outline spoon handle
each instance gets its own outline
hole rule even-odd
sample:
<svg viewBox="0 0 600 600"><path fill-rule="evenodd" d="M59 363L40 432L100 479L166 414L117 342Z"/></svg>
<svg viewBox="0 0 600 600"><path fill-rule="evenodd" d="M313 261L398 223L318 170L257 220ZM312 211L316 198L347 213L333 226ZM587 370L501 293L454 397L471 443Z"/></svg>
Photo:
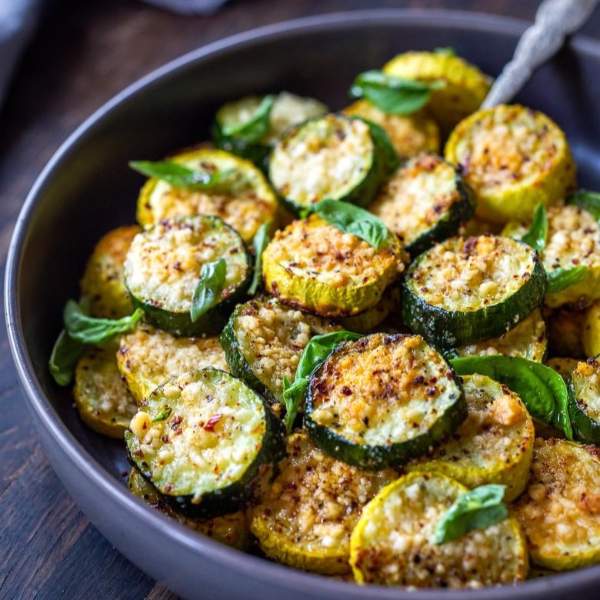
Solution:
<svg viewBox="0 0 600 600"><path fill-rule="evenodd" d="M496 80L482 105L485 108L508 102L520 91L532 74L534 70L553 56L563 44L566 36L574 32L583 25L595 8L599 0L543 0L537 11L534 24L525 31L519 40L512 59L504 68L501 74Z"/></svg>

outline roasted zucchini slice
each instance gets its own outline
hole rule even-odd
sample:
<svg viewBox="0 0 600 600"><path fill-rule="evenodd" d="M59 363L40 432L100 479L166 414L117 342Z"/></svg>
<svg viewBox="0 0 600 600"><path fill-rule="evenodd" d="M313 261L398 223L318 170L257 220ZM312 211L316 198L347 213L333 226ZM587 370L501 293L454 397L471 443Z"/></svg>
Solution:
<svg viewBox="0 0 600 600"><path fill-rule="evenodd" d="M168 381L146 398L125 432L125 439L130 459L146 478L150 480L163 496L189 516L209 517L237 510L246 498L261 466L274 460L279 431L275 418L262 399L241 381L220 370L209 368L181 375Z"/></svg>
<svg viewBox="0 0 600 600"><path fill-rule="evenodd" d="M140 403L155 389L169 379L199 369L210 367L228 371L225 354L217 337L176 337L166 332L143 323L134 331L121 337L117 357L117 364L120 372L137 402Z"/></svg>
<svg viewBox="0 0 600 600"><path fill-rule="evenodd" d="M379 303L363 312L356 315L340 319L339 322L344 329L359 333L371 333L387 319L399 312L400 300L400 289L398 285L393 284L388 287L384 293Z"/></svg>
<svg viewBox="0 0 600 600"><path fill-rule="evenodd" d="M288 129L309 119L321 116L327 112L327 107L316 99L298 96L287 92L281 92L274 97L272 106L268 116L268 126L266 131L260 139L250 141L244 134L236 133L236 129L249 122L256 114L265 101L265 97L249 96L226 104L217 111L213 132L213 137L217 146L223 149L248 159L263 167L274 144Z"/></svg>
<svg viewBox="0 0 600 600"><path fill-rule="evenodd" d="M420 336L377 333L339 346L311 376L305 411L305 424L313 440L326 452L344 462L366 468L375 469L402 464L425 453L429 447L439 442L456 430L466 416L466 404L460 382L442 356L424 342Z"/></svg>
<svg viewBox="0 0 600 600"><path fill-rule="evenodd" d="M467 407L467 417L450 439L431 451L429 455L407 465L409 471L435 471L448 475L470 488L490 483L506 484L505 500L512 501L526 488L533 451L535 434L532 419L520 398L505 386L485 376L474 375L462 377Z"/></svg>
<svg viewBox="0 0 600 600"><path fill-rule="evenodd" d="M577 359L568 357L555 357L550 359L546 363L547 365L555 370L565 379L569 379L573 370L575 369L579 361Z"/></svg>
<svg viewBox="0 0 600 600"><path fill-rule="evenodd" d="M583 347L588 347L589 338L587 338L590 332L584 326L586 314L585 311L576 310L569 307L561 307L555 310L547 311L546 319L549 353L553 356L568 356L576 358L582 358L587 355ZM600 342L598 345L598 352L600 352ZM594 353L590 353L589 356L594 356Z"/></svg>
<svg viewBox="0 0 600 600"><path fill-rule="evenodd" d="M132 417L136 411L136 404L134 399L130 394L125 383L121 378L116 364L114 347L89 347L78 361L75 373L75 380L74 393L75 405L81 418L90 428L99 433L113 438L122 439Z"/></svg>
<svg viewBox="0 0 600 600"><path fill-rule="evenodd" d="M224 544L242 550L247 547L249 535L248 524L245 512L239 511L229 514L208 519L190 518L177 511L165 501L153 485L145 479L136 467L132 467L128 479L128 488L135 496L142 499L154 508L167 516L200 533Z"/></svg>
<svg viewBox="0 0 600 600"><path fill-rule="evenodd" d="M436 82L443 82L445 86L432 91L428 107L446 135L459 121L479 108L490 88L491 79L476 67L463 59L450 53L445 53L421 51L403 53L390 60L384 67L384 73L398 77L431 83Z"/></svg>
<svg viewBox="0 0 600 600"><path fill-rule="evenodd" d="M600 450L595 447L557 439L538 439L535 444L530 480L527 490L517 502L514 512L526 535L532 559L541 566L558 571L573 569L600 563L600 489L598 483L600 479Z"/></svg>
<svg viewBox="0 0 600 600"><path fill-rule="evenodd" d="M380 191L369 209L381 219L391 231L395 232L411 255L415 256L430 248L433 244L456 234L461 224L469 219L474 213L474 203L470 192L453 166L434 154L422 154L406 162L388 181Z"/></svg>
<svg viewBox="0 0 600 600"><path fill-rule="evenodd" d="M439 129L435 121L423 112L416 113L409 115L398 115L386 114L366 100L359 100L344 109L343 113L349 116L360 117L378 125L384 129L391 141L398 156L402 158L408 158L424 152L440 152L440 138Z"/></svg>
<svg viewBox="0 0 600 600"><path fill-rule="evenodd" d="M579 362L571 373L570 378L571 395L569 409L570 416L577 439L586 442L600 445L600 362L594 358L587 361Z"/></svg>
<svg viewBox="0 0 600 600"><path fill-rule="evenodd" d="M585 356L594 357L600 355L600 302L596 302L585 311L583 321L583 330L582 343Z"/></svg>
<svg viewBox="0 0 600 600"><path fill-rule="evenodd" d="M311 120L287 132L276 145L271 155L269 167L269 178L275 190L288 209L297 213L310 208L324 198L352 202L365 206L370 202L383 178L388 174L388 161L385 156L387 148L383 148L377 136L373 135L371 127L366 121L335 114L331 114Z"/></svg>
<svg viewBox="0 0 600 600"><path fill-rule="evenodd" d="M500 236L480 236L465 239L458 237L444 241L418 257L410 266L403 284L402 310L405 323L413 331L422 335L429 341L441 347L457 347L504 334L541 305L546 287L546 275L536 252L524 243Z"/></svg>
<svg viewBox="0 0 600 600"><path fill-rule="evenodd" d="M515 518L508 518L485 529L476 529L455 540L438 545L434 541L435 528L438 521L460 495L468 490L463 485L440 473L416 473L407 475L385 487L365 508L351 538L351 565L357 582L361 584L397 585L414 587L461 588L479 588L486 585L508 584L526 579L528 567L527 550L524 537Z"/></svg>
<svg viewBox="0 0 600 600"><path fill-rule="evenodd" d="M186 217L163 221L138 235L134 238L125 262L125 282L134 304L144 309L147 319L153 324L176 335L190 336L211 332L219 332L227 318L226 309L245 292L251 275L250 260L243 241L235 231L218 217L200 215L195 217ZM220 301L195 321L191 320L190 311L194 293L199 281L203 265L214 262L224 258L226 265L225 285L220 294Z"/></svg>
<svg viewBox="0 0 600 600"><path fill-rule="evenodd" d="M300 357L312 336L332 331L340 327L319 317L307 314L285 305L275 298L265 297L249 301L236 307L220 337L231 373L241 379L271 402L281 402L284 379L293 380Z"/></svg>
<svg viewBox="0 0 600 600"><path fill-rule="evenodd" d="M390 469L377 472L368 472L335 460L317 448L304 432L291 435L287 441L287 457L279 464L279 474L250 511L250 527L265 554L284 564L310 571L329 575L346 573L351 570L348 564L351 534L364 506L383 486L396 479L396 473Z"/></svg>
<svg viewBox="0 0 600 600"><path fill-rule="evenodd" d="M82 296L89 304L89 312L92 316L102 318L120 318L131 313L133 309L130 297L124 285L123 272L123 267L126 255L134 237L141 229L137 226L125 226L111 230L101 238L88 261L81 283Z"/></svg>
<svg viewBox="0 0 600 600"><path fill-rule="evenodd" d="M395 236L391 236L391 242L378 250L356 236L342 232L315 214L306 219L296 220L283 230L278 231L263 253L262 260L264 284L267 292L280 298L284 303L327 317L339 317L355 315L374 306L380 301L387 286L395 280L404 268L401 244Z"/></svg>
<svg viewBox="0 0 600 600"><path fill-rule="evenodd" d="M504 223L510 220L526 221L530 219L536 206L541 203L548 206L562 200L575 185L575 166L566 137L560 128L546 115L518 105L502 105L482 110L466 118L453 131L445 147L445 158L460 168L464 178L476 194L478 217L498 223Z"/></svg>
<svg viewBox="0 0 600 600"><path fill-rule="evenodd" d="M579 266L587 267L587 275L577 283L561 291L546 295L545 304L551 308L567 304L585 305L600 298L600 225L591 213L584 209L574 205L550 207L547 212L548 224L548 233L545 247L541 253L542 262L548 272L560 269L569 269ZM504 229L503 234L516 238L525 233L525 227L510 222Z"/></svg>
<svg viewBox="0 0 600 600"><path fill-rule="evenodd" d="M250 242L262 224L276 221L278 204L275 196L262 172L251 163L224 151L207 148L202 148L183 152L169 159L187 167L211 172L233 170L240 174L239 181L229 189L220 189L208 192L173 186L165 181L151 177L143 187L138 197L137 210L137 219L142 226L148 227L164 220L182 216L193 216L202 214L218 216L237 231L245 242Z"/></svg>
<svg viewBox="0 0 600 600"><path fill-rule="evenodd" d="M494 355L499 354L523 358L534 361L540 362L544 360L547 349L546 326L539 309L536 309L526 318L504 334L497 338L485 340L457 348L457 352L459 356L480 355Z"/></svg>

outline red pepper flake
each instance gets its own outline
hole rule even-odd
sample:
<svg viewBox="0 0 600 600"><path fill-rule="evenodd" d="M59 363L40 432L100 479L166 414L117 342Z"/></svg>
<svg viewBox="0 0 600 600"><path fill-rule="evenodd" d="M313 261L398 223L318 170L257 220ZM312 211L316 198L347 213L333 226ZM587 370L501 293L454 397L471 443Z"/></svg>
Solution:
<svg viewBox="0 0 600 600"><path fill-rule="evenodd" d="M210 432L214 431L215 427L220 420L221 420L222 416L221 414L216 414L212 416L211 416L204 425L203 428L206 431Z"/></svg>

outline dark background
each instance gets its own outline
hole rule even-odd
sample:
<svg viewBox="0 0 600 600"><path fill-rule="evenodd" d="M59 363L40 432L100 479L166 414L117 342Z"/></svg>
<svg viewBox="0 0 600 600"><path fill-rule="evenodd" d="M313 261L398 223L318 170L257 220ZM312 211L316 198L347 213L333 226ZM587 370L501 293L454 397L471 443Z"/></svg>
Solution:
<svg viewBox="0 0 600 600"><path fill-rule="evenodd" d="M89 115L122 88L163 63L183 53L230 34L282 20L314 14L374 7L442 8L488 12L532 20L538 1L530 0L232 0L214 16L193 18L172 15L132 0L65 0L55 2L42 18L39 31L24 56L4 107L0 109L0 252L3 265L15 218L36 175L67 135ZM73 503L47 463L32 426L17 380L2 323L0 340L0 598L51 598L172 599L172 594L139 571L108 544ZM600 38L600 9L582 32Z"/></svg>

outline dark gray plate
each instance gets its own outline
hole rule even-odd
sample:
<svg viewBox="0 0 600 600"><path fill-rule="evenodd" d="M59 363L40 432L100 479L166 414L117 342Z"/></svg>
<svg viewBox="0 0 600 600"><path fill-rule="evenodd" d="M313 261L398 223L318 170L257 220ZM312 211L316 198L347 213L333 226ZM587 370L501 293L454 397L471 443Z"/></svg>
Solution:
<svg viewBox="0 0 600 600"><path fill-rule="evenodd" d="M295 571L227 548L173 523L128 494L121 473L127 470L122 444L99 437L82 425L71 405L70 392L56 388L47 373L47 359L60 326L61 311L66 299L77 296L78 281L86 259L99 236L115 225L133 222L135 202L141 179L126 166L129 159L157 159L172 150L207 138L209 121L219 103L247 93L284 89L321 98L335 108L347 104L346 90L357 72L376 67L401 50L450 46L494 76L510 58L524 22L457 12L408 12L397 9L330 15L274 25L223 40L183 56L126 89L87 120L56 153L34 185L19 216L8 257L5 294L6 316L11 347L33 417L52 465L82 509L110 541L143 570L187 598L345 598L415 598L414 594L395 589L363 588ZM580 167L582 184L600 190L600 169L593 169L600 156L600 127L597 100L600 96L600 44L580 37L534 77L518 100L549 114L566 129ZM584 598L600 591L600 566L510 587L471 592L469 598ZM418 598L440 598L441 591L419 592ZM444 592L445 598L464 598L463 592Z"/></svg>

